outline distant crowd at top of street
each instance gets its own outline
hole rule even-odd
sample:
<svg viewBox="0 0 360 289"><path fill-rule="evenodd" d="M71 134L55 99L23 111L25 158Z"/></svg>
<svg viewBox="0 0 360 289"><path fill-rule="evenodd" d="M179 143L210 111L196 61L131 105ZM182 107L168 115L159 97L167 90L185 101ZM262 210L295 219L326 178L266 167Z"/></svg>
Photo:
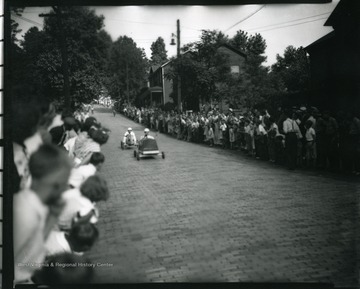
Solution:
<svg viewBox="0 0 360 289"><path fill-rule="evenodd" d="M321 111L315 107L294 107L284 110L280 108L276 111L270 113L266 110L246 109L240 114L231 109L224 112L215 107L204 107L198 112L189 111L181 113L174 111L164 111L159 108L152 107L148 108L140 108L130 105L123 105L119 110L126 116L148 127L173 136L181 140L199 143L205 143L211 146L241 150L251 156L276 163L287 165L290 170L296 167L308 167L338 170L360 174L360 117L358 111L348 112L338 111L335 115L326 110Z"/></svg>

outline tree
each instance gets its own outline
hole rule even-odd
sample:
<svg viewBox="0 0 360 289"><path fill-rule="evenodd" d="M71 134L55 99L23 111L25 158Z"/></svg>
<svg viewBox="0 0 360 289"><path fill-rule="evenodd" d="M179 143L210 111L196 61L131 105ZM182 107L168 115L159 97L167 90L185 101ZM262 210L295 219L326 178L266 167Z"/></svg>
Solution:
<svg viewBox="0 0 360 289"><path fill-rule="evenodd" d="M111 77L108 84L109 93L114 97L120 97L124 101L128 101L133 102L136 96L146 81L146 67L147 61L144 57L144 51L136 46L136 43L130 38L126 36L121 36L113 44L110 52L109 73L111 73Z"/></svg>
<svg viewBox="0 0 360 289"><path fill-rule="evenodd" d="M238 30L235 35L229 42L232 46L239 50L244 52L247 56L249 64L255 68L260 66L266 60L266 56L263 55L267 46L265 40L258 32L254 35L248 35L248 33L241 30ZM249 62L250 59L250 64Z"/></svg>
<svg viewBox="0 0 360 289"><path fill-rule="evenodd" d="M212 30L203 30L199 41L188 44L182 48L183 51L191 51L191 57L183 56L181 63L173 62L171 66L179 66L175 69L176 73L180 73L182 81L182 88L184 100L188 99L195 103L194 97L201 103L210 100L216 102L224 102L234 107L240 107L242 106L251 107L265 103L269 92L268 69L262 63L267 59L264 55L266 47L266 43L260 34L250 35L243 31L238 31L234 37L230 39L220 31ZM238 75L231 74L227 55L219 51L219 47L223 44L227 44L245 53L246 57L245 66Z"/></svg>
<svg viewBox="0 0 360 289"><path fill-rule="evenodd" d="M84 7L62 7L62 12L61 21L63 27L59 27L59 22L56 16L45 18L45 22L44 31L48 33L59 45L57 47L59 50L60 46L59 39L61 42L61 30L66 31L66 48L68 56L68 63L70 75L70 92L73 98L78 102L90 102L93 98L97 98L100 93L102 87L101 78L105 66L107 46L100 40L104 33L100 31L103 27L104 16L96 16L95 11ZM55 55L50 55L55 57L58 52L54 49Z"/></svg>
<svg viewBox="0 0 360 289"><path fill-rule="evenodd" d="M58 79L62 79L61 72L61 65L59 57L55 58L52 57L53 54L48 53L54 48L51 44L51 37L43 31L39 31L38 27L32 27L24 34L24 39L21 43L23 56L23 72L21 86L21 94L30 93L32 97L49 95L51 100L61 97L62 82ZM53 89L56 87L58 92ZM43 62L46 58L46 63ZM52 80L54 81L47 81Z"/></svg>
<svg viewBox="0 0 360 289"><path fill-rule="evenodd" d="M157 65L159 66L166 62L168 60L167 57L167 52L165 49L165 43L163 38L162 37L158 37L156 41L152 43L151 48L151 56L150 65Z"/></svg>
<svg viewBox="0 0 360 289"><path fill-rule="evenodd" d="M174 93L171 95L175 103L177 99L177 75L180 74L181 80L181 86L183 106L186 109L191 109L197 111L200 103L206 102L217 98L221 94L217 93L219 83L225 79L227 74L230 72L227 56L218 50L219 46L227 41L227 37L221 32L214 30L203 30L200 41L188 44L181 49L188 52L182 54L181 59L173 58L171 64L171 69L166 76L168 79L172 79L174 84Z"/></svg>
<svg viewBox="0 0 360 289"><path fill-rule="evenodd" d="M9 93L13 98L17 98L18 96L23 94L22 85L25 72L23 64L24 62L24 53L19 45L20 43L16 35L22 31L19 27L19 24L13 19L11 19L10 22L11 35L9 47L8 51L9 51L10 62L11 64L8 69L8 73L9 77L8 80L9 84ZM11 8L11 12L13 15L20 16L23 11L23 8Z"/></svg>
<svg viewBox="0 0 360 289"><path fill-rule="evenodd" d="M266 56L264 55L266 47L266 42L260 34L250 35L243 31L239 30L229 42L232 46L245 53L247 57L244 74L240 74L235 84L231 78L228 82L232 83L231 88L229 93L237 95L237 99L230 96L233 106L241 106L252 107L264 104L267 100L269 89L268 75L269 69L262 64L266 61Z"/></svg>
<svg viewBox="0 0 360 289"><path fill-rule="evenodd" d="M309 84L310 77L310 73L309 60L307 56L306 51L302 47L296 48L292 46L289 46L285 49L283 57L278 54L276 55L277 62L271 66L272 73L278 76L280 82L282 82L285 87L286 91L296 92L303 91L307 89Z"/></svg>
<svg viewBox="0 0 360 289"><path fill-rule="evenodd" d="M41 31L34 27L29 30L25 35L20 47L23 63L23 68L17 68L13 75L21 75L22 80L17 86L18 95L21 95L20 91L29 91L29 87L32 87L35 95L47 97L51 101L64 102L63 94L62 90L64 81L64 77L62 67L63 60L62 59L61 46L63 43L61 37L61 29L66 32L66 42L64 42L67 53L67 60L69 68L70 84L70 92L75 102L90 102L93 98L97 98L103 86L103 80L106 76L107 60L112 41L109 35L103 29L103 16L97 16L94 11L84 7L61 7L61 21L62 27L60 27L58 17L54 11L45 16L44 23L44 29ZM11 60L16 61L13 56Z"/></svg>
<svg viewBox="0 0 360 289"><path fill-rule="evenodd" d="M288 46L285 50L283 56L277 55L276 58L277 59L276 63L271 66L271 70L270 77L275 90L279 93L288 105L292 105L304 103L308 100L310 77L310 69L309 60L305 50L302 47L296 48L292 46Z"/></svg>
<svg viewBox="0 0 360 289"><path fill-rule="evenodd" d="M11 88L13 95L20 97L29 96L45 97L52 101L56 101L63 105L64 97L63 91L64 77L62 66L63 61L61 51L63 43L67 53L69 77L69 88L74 102L89 102L100 94L106 74L107 62L110 48L112 41L109 35L103 30L103 16L97 16L94 11L84 7L61 7L61 26L54 10L45 16L44 27L42 31L35 27L30 28L24 35L24 40L20 42L17 52L11 55L12 67L11 75L12 83ZM66 42L62 41L61 34L61 29L66 30ZM12 64L21 61L21 66Z"/></svg>
<svg viewBox="0 0 360 289"><path fill-rule="evenodd" d="M202 62L208 67L206 68L216 67L220 65L222 61L224 56L219 53L217 49L218 49L220 45L228 42L228 38L220 31L214 30L202 30L202 34L199 42L195 42L194 46L197 56L197 60Z"/></svg>
<svg viewBox="0 0 360 289"><path fill-rule="evenodd" d="M21 32L23 30L19 29L19 25L15 20L11 19L10 21L11 29L11 43L15 44L16 43L20 40L17 39L17 34ZM17 16L21 16L23 12L24 8L22 7L12 7L10 10L12 11L10 12Z"/></svg>

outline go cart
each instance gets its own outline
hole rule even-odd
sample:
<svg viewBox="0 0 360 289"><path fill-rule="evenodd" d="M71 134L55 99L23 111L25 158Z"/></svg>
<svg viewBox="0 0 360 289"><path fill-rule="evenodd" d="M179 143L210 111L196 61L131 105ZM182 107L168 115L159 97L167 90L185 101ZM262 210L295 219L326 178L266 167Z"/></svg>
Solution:
<svg viewBox="0 0 360 289"><path fill-rule="evenodd" d="M164 152L160 152L158 148L157 143L155 139L151 139L147 138L139 141L137 150L134 150L134 157L136 157L138 161L139 161L141 157L144 157L161 155L164 160L165 158L165 154Z"/></svg>
<svg viewBox="0 0 360 289"><path fill-rule="evenodd" d="M123 140L121 140L120 145L121 145L121 149L123 150L129 148L133 148L137 146L138 145L137 142L132 141L131 139L127 138L126 143L123 142Z"/></svg>

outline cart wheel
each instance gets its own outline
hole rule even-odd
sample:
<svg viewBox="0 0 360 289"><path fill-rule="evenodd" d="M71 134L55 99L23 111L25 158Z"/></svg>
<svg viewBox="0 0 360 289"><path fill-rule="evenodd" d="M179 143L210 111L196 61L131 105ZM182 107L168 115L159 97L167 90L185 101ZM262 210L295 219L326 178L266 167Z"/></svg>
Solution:
<svg viewBox="0 0 360 289"><path fill-rule="evenodd" d="M124 150L124 144L121 140L121 149Z"/></svg>
<svg viewBox="0 0 360 289"><path fill-rule="evenodd" d="M162 152L162 158L165 159L165 154L166 153Z"/></svg>
<svg viewBox="0 0 360 289"><path fill-rule="evenodd" d="M137 155L137 159L139 162L140 158L140 155L138 153Z"/></svg>
<svg viewBox="0 0 360 289"><path fill-rule="evenodd" d="M136 150L134 150L134 157L138 156L137 155Z"/></svg>

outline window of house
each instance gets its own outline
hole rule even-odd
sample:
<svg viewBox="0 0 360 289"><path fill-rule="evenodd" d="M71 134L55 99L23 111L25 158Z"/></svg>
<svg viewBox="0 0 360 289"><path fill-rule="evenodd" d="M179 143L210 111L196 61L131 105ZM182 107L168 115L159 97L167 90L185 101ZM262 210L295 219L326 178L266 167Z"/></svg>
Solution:
<svg viewBox="0 0 360 289"><path fill-rule="evenodd" d="M241 71L239 71L239 66L231 66L231 73L237 74Z"/></svg>

